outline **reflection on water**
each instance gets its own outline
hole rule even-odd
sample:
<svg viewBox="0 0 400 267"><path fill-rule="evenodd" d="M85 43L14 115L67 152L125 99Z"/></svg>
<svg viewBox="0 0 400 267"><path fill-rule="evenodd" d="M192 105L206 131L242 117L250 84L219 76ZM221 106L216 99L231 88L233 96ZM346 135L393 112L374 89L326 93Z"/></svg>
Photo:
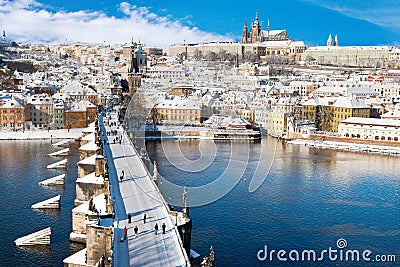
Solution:
<svg viewBox="0 0 400 267"><path fill-rule="evenodd" d="M346 238L349 244L349 248L370 249L375 253L400 255L400 200L399 157L392 156L333 151L278 143L270 173L267 167L271 159L271 147L273 143L271 139L264 139L261 144L242 144L241 152L249 149L250 154L232 155L231 143L217 143L212 161L207 167L198 172L180 167L176 168L171 162L176 162L182 157L181 153L192 161L210 160L212 156L200 153L199 141L186 141L166 140L162 142L148 142L147 147L150 157L158 163L159 173L175 184L190 186L199 186L212 183L228 168L230 159L239 156L238 161L247 161L243 176L248 177L247 183L239 181L228 194L213 203L192 209L193 228L192 247L203 255L209 253L209 248L212 244L216 250L218 266L267 266L272 264L257 261L257 251L267 245L272 249L326 249L330 246L335 248L338 238ZM260 187L253 193L249 192L249 181L258 166L265 169L264 173L267 177ZM164 196L169 194L162 189ZM164 148L175 148L168 151ZM329 265L325 262L322 266Z"/></svg>

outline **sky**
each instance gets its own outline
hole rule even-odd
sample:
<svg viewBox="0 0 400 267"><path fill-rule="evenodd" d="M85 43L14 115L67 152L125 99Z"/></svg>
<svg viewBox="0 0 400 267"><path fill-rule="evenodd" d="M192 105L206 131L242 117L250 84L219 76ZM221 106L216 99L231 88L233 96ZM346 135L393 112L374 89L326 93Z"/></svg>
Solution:
<svg viewBox="0 0 400 267"><path fill-rule="evenodd" d="M134 1L102 0L61 0L0 0L0 30L5 30L9 39L18 43L47 43L52 44L70 42L92 42L109 44L130 42L132 38L136 41L141 41L144 45L161 47L167 49L171 44L216 41L240 41L244 20L250 25L257 11L264 30L269 19L272 29L286 29L292 39L306 42L306 46L325 45L329 34L338 35L340 45L400 45L400 0L394 0L250 0L242 1L232 0L228 1L220 0L138 0Z"/></svg>

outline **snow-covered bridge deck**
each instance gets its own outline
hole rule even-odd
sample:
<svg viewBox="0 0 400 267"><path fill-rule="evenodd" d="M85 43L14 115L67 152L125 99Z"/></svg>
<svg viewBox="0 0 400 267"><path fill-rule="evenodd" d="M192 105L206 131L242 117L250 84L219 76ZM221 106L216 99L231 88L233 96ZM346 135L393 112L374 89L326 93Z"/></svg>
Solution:
<svg viewBox="0 0 400 267"><path fill-rule="evenodd" d="M104 145L104 151L108 162L111 191L114 203L115 214L114 233L114 249L113 254L114 266L189 266L190 264L180 238L177 230L168 213L168 209L164 200L158 189L152 180L140 157L128 137L123 131L121 126L109 126L107 122L109 117L111 117L110 122L117 122L117 114L113 112L104 117L100 118L101 129L104 135L103 139L108 141L110 145ZM127 240L122 242L119 240L123 237L125 225L127 229ZM117 130L117 136L112 135L106 136L106 131ZM157 222L159 229L157 236L155 233L154 227ZM162 225L164 222L166 226L166 233L162 234ZM138 228L138 234L135 238L134 229L136 225ZM119 138L122 137L121 145L118 141L114 143L114 139ZM128 213L131 213L131 223L128 223ZM124 177L121 183L119 178L124 171ZM146 224L143 219L145 213L147 215Z"/></svg>

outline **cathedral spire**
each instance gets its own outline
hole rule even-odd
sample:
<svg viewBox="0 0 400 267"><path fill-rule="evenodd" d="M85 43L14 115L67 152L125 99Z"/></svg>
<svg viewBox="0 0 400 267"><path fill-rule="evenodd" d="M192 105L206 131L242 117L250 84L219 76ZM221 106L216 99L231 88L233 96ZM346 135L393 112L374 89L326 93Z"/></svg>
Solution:
<svg viewBox="0 0 400 267"><path fill-rule="evenodd" d="M242 34L242 43L247 43L248 41L248 29L246 21L246 19L244 19L244 24Z"/></svg>
<svg viewBox="0 0 400 267"><path fill-rule="evenodd" d="M330 34L327 41L327 46L332 46L332 35Z"/></svg>

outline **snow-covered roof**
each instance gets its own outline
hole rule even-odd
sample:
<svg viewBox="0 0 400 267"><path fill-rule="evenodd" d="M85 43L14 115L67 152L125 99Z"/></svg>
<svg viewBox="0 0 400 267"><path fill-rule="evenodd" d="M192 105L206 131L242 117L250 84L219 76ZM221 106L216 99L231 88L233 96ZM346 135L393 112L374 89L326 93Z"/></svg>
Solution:
<svg viewBox="0 0 400 267"><path fill-rule="evenodd" d="M96 161L96 159L97 155L93 155L93 156L86 158L78 162L77 164L82 165L95 165Z"/></svg>
<svg viewBox="0 0 400 267"><path fill-rule="evenodd" d="M13 96L11 99L6 101L5 104L1 105L0 108L24 108L24 106L19 103Z"/></svg>
<svg viewBox="0 0 400 267"><path fill-rule="evenodd" d="M70 256L64 259L63 262L65 264L80 266L86 262L86 257L87 249L85 248Z"/></svg>
<svg viewBox="0 0 400 267"><path fill-rule="evenodd" d="M81 138L81 141L95 141L95 136L94 132L93 132L89 134L84 137Z"/></svg>
<svg viewBox="0 0 400 267"><path fill-rule="evenodd" d="M53 104L53 100L49 95L45 94L36 94L29 97L27 102L28 104L37 105L51 105Z"/></svg>
<svg viewBox="0 0 400 267"><path fill-rule="evenodd" d="M317 46L315 47L310 47L305 51L326 51L335 50L339 51L358 50L377 50L390 52L390 46Z"/></svg>
<svg viewBox="0 0 400 267"><path fill-rule="evenodd" d="M343 123L346 124L357 124L370 125L383 126L400 127L400 120L383 119L371 118L370 118L351 117L342 121L341 124Z"/></svg>
<svg viewBox="0 0 400 267"><path fill-rule="evenodd" d="M171 99L162 99L162 100L158 105L157 103L157 108L161 108L178 109L200 109L200 108L196 102L192 100L185 98L177 97L175 97Z"/></svg>
<svg viewBox="0 0 400 267"><path fill-rule="evenodd" d="M80 147L79 150L84 151L96 151L98 148L99 150L99 148L95 142L96 141L91 141L93 142L90 142Z"/></svg>
<svg viewBox="0 0 400 267"><path fill-rule="evenodd" d="M95 172L94 172L80 178L77 178L76 183L81 183L98 184L104 184L104 181L103 176L95 176Z"/></svg>
<svg viewBox="0 0 400 267"><path fill-rule="evenodd" d="M81 131L84 133L94 133L96 131L95 128L95 122L91 122L93 123L90 123L88 127L85 128Z"/></svg>
<svg viewBox="0 0 400 267"><path fill-rule="evenodd" d="M400 109L398 108L391 110L387 112L382 115L381 116L382 119L388 118L386 119L399 119L400 117Z"/></svg>
<svg viewBox="0 0 400 267"><path fill-rule="evenodd" d="M351 97L338 97L334 104L333 105L334 107L349 108L369 108L369 107L365 102L363 99L359 99Z"/></svg>

